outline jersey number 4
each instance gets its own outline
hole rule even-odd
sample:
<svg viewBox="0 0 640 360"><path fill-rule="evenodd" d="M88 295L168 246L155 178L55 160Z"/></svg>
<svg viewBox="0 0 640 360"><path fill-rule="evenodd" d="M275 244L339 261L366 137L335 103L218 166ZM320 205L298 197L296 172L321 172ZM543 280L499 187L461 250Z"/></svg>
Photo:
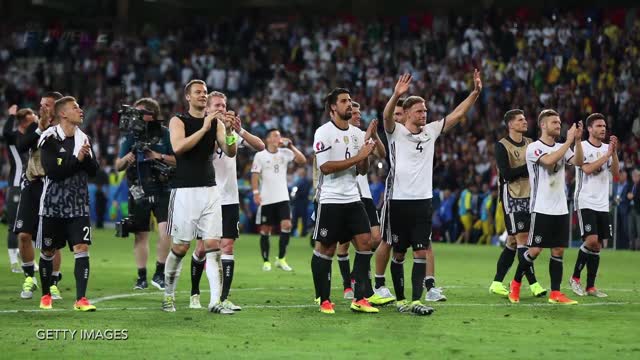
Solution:
<svg viewBox="0 0 640 360"><path fill-rule="evenodd" d="M416 151L417 150L422 153L423 151L423 147L421 145L422 142L419 142L416 147Z"/></svg>

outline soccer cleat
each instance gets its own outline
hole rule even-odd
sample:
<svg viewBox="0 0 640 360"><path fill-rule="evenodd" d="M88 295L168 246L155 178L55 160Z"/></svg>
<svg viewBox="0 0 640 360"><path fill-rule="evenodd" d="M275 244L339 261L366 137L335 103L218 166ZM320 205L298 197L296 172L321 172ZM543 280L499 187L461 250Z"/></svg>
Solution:
<svg viewBox="0 0 640 360"><path fill-rule="evenodd" d="M162 310L166 312L176 312L175 304L175 300L173 296L166 296L166 294L162 303Z"/></svg>
<svg viewBox="0 0 640 360"><path fill-rule="evenodd" d="M600 291L596 288L595 287L591 287L591 288L586 289L586 293L588 296L592 296L600 298L605 298L609 296L607 294Z"/></svg>
<svg viewBox="0 0 640 360"><path fill-rule="evenodd" d="M373 305L382 306L383 306L395 301L396 300L395 298L390 292L387 288L380 288L385 290L379 290L381 289L374 290L374 295L366 299Z"/></svg>
<svg viewBox="0 0 640 360"><path fill-rule="evenodd" d="M541 286L537 281L536 283L532 284L530 284L530 289L532 293L535 297L542 297L546 295L547 294L547 290Z"/></svg>
<svg viewBox="0 0 640 360"><path fill-rule="evenodd" d="M276 267L288 272L293 271L293 270L287 263L285 259L286 258L279 259L277 258L275 262L275 265Z"/></svg>
<svg viewBox="0 0 640 360"><path fill-rule="evenodd" d="M320 297L318 297L314 299L314 304L316 305L320 305L320 299L321 301Z"/></svg>
<svg viewBox="0 0 640 360"><path fill-rule="evenodd" d="M446 301L447 300L446 296L442 293L442 288L439 288L433 287L426 293L425 297L425 301L436 302Z"/></svg>
<svg viewBox="0 0 640 360"><path fill-rule="evenodd" d="M226 299L222 302L222 306L227 309L234 311L241 311L242 309L241 307L236 305L229 300L227 299Z"/></svg>
<svg viewBox="0 0 640 360"><path fill-rule="evenodd" d="M11 271L12 273L16 273L23 274L24 272L19 263L16 262L11 264Z"/></svg>
<svg viewBox="0 0 640 360"><path fill-rule="evenodd" d="M219 302L213 305L210 304L208 307L208 311L212 313L215 313L225 315L233 315L234 311L230 309L225 308L222 303Z"/></svg>
<svg viewBox="0 0 640 360"><path fill-rule="evenodd" d="M159 290L164 290L165 287L164 276L163 274L154 274L151 284Z"/></svg>
<svg viewBox="0 0 640 360"><path fill-rule="evenodd" d="M506 287L502 282L494 281L493 281L489 289L490 293L502 296L506 296L505 297L509 295L509 291Z"/></svg>
<svg viewBox="0 0 640 360"><path fill-rule="evenodd" d="M271 271L272 267L270 262L266 261L263 264L262 270L265 271Z"/></svg>
<svg viewBox="0 0 640 360"><path fill-rule="evenodd" d="M519 303L520 301L520 291L521 283L514 280L512 280L510 284L510 291L508 295L509 301L512 303Z"/></svg>
<svg viewBox="0 0 640 360"><path fill-rule="evenodd" d="M396 309L400 312L402 313L411 311L411 302L408 301L410 300L405 299L404 300L396 301Z"/></svg>
<svg viewBox="0 0 640 360"><path fill-rule="evenodd" d="M328 300L325 300L320 306L320 312L326 314L335 314L334 306L335 305Z"/></svg>
<svg viewBox="0 0 640 360"><path fill-rule="evenodd" d="M52 300L51 295L48 294L41 297L40 306L38 306L42 309L52 309Z"/></svg>
<svg viewBox="0 0 640 360"><path fill-rule="evenodd" d="M362 299L358 301L353 301L350 306L350 309L355 312L372 313L378 313L379 309L376 308L371 305L367 300L368 299Z"/></svg>
<svg viewBox="0 0 640 360"><path fill-rule="evenodd" d="M144 279L138 278L134 287L134 290L143 290L147 288L148 286L146 279Z"/></svg>
<svg viewBox="0 0 640 360"><path fill-rule="evenodd" d="M344 299L350 299L350 300L354 299L354 292L352 288L345 288L343 294Z"/></svg>
<svg viewBox="0 0 640 360"><path fill-rule="evenodd" d="M377 289L374 289L374 294L379 295L381 298L386 299L392 299L391 301L387 302L384 303L387 304L392 301L396 300L395 296L393 295L387 287L383 286Z"/></svg>
<svg viewBox="0 0 640 360"><path fill-rule="evenodd" d="M195 294L190 296L190 303L189 308L194 309L201 309L202 307L200 301L200 294Z"/></svg>
<svg viewBox="0 0 640 360"><path fill-rule="evenodd" d="M426 316L431 315L434 311L434 309L423 304L418 300L411 302L410 309L411 313L421 316Z"/></svg>
<svg viewBox="0 0 640 360"><path fill-rule="evenodd" d="M566 297L566 295L559 291L551 291L550 298L549 296L548 302L550 303L568 305L573 305L578 304L578 302L574 300L572 300Z"/></svg>
<svg viewBox="0 0 640 360"><path fill-rule="evenodd" d="M38 287L37 283L33 277L26 277L22 287L21 298L24 299L30 299L33 297L33 293Z"/></svg>
<svg viewBox="0 0 640 360"><path fill-rule="evenodd" d="M96 311L96 307L90 303L86 297L82 297L82 298L76 301L74 305L74 309L77 311L89 312Z"/></svg>
<svg viewBox="0 0 640 360"><path fill-rule="evenodd" d="M62 297L59 288L55 285L51 285L50 288L50 292L53 300L62 300Z"/></svg>
<svg viewBox="0 0 640 360"><path fill-rule="evenodd" d="M580 279L578 278L571 277L569 281L572 291L578 296L585 296L586 294L584 290L583 290L581 286Z"/></svg>

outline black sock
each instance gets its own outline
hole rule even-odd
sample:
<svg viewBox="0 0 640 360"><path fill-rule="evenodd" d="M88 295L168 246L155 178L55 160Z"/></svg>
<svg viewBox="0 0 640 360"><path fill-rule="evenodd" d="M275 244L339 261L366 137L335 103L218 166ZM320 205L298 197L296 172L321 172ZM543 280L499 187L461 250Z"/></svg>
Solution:
<svg viewBox="0 0 640 360"><path fill-rule="evenodd" d="M278 256L279 260L284 258L286 254L286 250L289 243L290 236L290 232L285 232L281 230L280 234L279 243L279 252Z"/></svg>
<svg viewBox="0 0 640 360"><path fill-rule="evenodd" d="M146 281L147 277L147 271L146 267L144 268L139 268L138 271L138 279L141 279Z"/></svg>
<svg viewBox="0 0 640 360"><path fill-rule="evenodd" d="M392 259L390 267L393 285L397 300L400 301L405 299L404 290L404 269L403 265L405 260L399 261Z"/></svg>
<svg viewBox="0 0 640 360"><path fill-rule="evenodd" d="M587 263L589 255L589 253L592 251L583 245L582 245L579 250L575 266L574 267L573 278L580 279L581 275L581 272Z"/></svg>
<svg viewBox="0 0 640 360"><path fill-rule="evenodd" d="M595 286L595 280L597 275L600 259L600 252L593 252L593 254L589 254L587 262L587 284L586 289L589 289Z"/></svg>
<svg viewBox="0 0 640 360"><path fill-rule="evenodd" d="M34 269L34 263L32 260L31 262L23 263L22 268L24 273L26 277L34 277L35 270Z"/></svg>
<svg viewBox="0 0 640 360"><path fill-rule="evenodd" d="M314 255L312 259L312 270L314 273L314 278L317 285L318 296L321 300L321 303L325 301L330 301L331 277L332 264L332 260L314 251Z"/></svg>
<svg viewBox="0 0 640 360"><path fill-rule="evenodd" d="M52 277L51 284L57 286L59 281L61 280L61 273L59 272L53 271L52 273Z"/></svg>
<svg viewBox="0 0 640 360"><path fill-rule="evenodd" d="M205 258L197 259L194 254L192 257L191 266L191 278L192 282L191 291L191 295L200 294L200 290L199 286L205 264Z"/></svg>
<svg viewBox="0 0 640 360"><path fill-rule="evenodd" d="M426 271L426 258L414 258L413 266L412 271L412 302L420 299L422 295L423 289L423 280L425 279Z"/></svg>
<svg viewBox="0 0 640 360"><path fill-rule="evenodd" d="M321 290L320 289L321 284L320 275L320 269L321 267L320 262L320 258L314 253L312 256L311 260L311 264L312 276L314 284L315 295L314 299L320 297Z"/></svg>
<svg viewBox="0 0 640 360"><path fill-rule="evenodd" d="M340 271L343 281L343 289L351 288L351 277L350 268L349 257L348 253L343 255L339 254L337 256Z"/></svg>
<svg viewBox="0 0 640 360"><path fill-rule="evenodd" d="M497 263L496 273L494 277L494 281L501 282L503 281L507 273L513 264L516 254L516 250L505 247L501 253Z"/></svg>
<svg viewBox="0 0 640 360"><path fill-rule="evenodd" d="M528 247L524 246L518 246L518 259L519 261L514 278L515 281L521 283L524 275L526 275L528 280L530 284L536 283L533 267L533 261L536 258L532 258L527 251L528 251Z"/></svg>
<svg viewBox="0 0 640 360"><path fill-rule="evenodd" d="M75 259L75 263L74 272L76 283L76 300L80 300L82 298L86 296L86 292L88 284L89 274L90 270L89 259L89 254L86 252L82 252L74 254Z"/></svg>
<svg viewBox="0 0 640 360"><path fill-rule="evenodd" d="M230 288L233 278L235 261L233 255L222 255L221 260L223 275L223 281L221 295L220 300L223 301L227 299L229 294Z"/></svg>
<svg viewBox="0 0 640 360"><path fill-rule="evenodd" d="M562 280L563 268L563 258L561 257L551 256L549 262L549 270L551 282L551 291L560 291L560 285Z"/></svg>
<svg viewBox="0 0 640 360"><path fill-rule="evenodd" d="M163 277L164 277L165 263L156 262L156 266L155 275L159 275Z"/></svg>
<svg viewBox="0 0 640 360"><path fill-rule="evenodd" d="M260 238L260 244L261 254L264 262L268 262L269 260L269 247L270 249L269 240L269 235L261 235Z"/></svg>
<svg viewBox="0 0 640 360"><path fill-rule="evenodd" d="M49 257L41 253L39 263L39 271L41 284L40 284L42 291L42 296L50 294L51 279L52 275L53 267L53 256Z"/></svg>
<svg viewBox="0 0 640 360"><path fill-rule="evenodd" d="M386 280L384 275L375 275L375 289L378 289L385 286L385 280Z"/></svg>
<svg viewBox="0 0 640 360"><path fill-rule="evenodd" d="M424 286L428 292L431 288L435 287L435 279L433 276L429 276L424 278Z"/></svg>
<svg viewBox="0 0 640 360"><path fill-rule="evenodd" d="M354 300L358 301L366 297L368 289L366 283L368 279L368 273L370 266L370 260L372 256L372 251L356 251L353 268L353 274L355 281L354 296Z"/></svg>

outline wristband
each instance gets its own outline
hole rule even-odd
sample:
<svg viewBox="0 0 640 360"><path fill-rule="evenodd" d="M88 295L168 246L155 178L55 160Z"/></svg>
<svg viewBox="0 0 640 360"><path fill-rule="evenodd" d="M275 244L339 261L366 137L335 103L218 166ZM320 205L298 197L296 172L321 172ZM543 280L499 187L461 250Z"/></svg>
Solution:
<svg viewBox="0 0 640 360"><path fill-rule="evenodd" d="M253 190L253 194L256 195L260 193L259 190Z"/></svg>
<svg viewBox="0 0 640 360"><path fill-rule="evenodd" d="M38 128L34 131L39 135L41 135L43 131L41 130L39 129L41 128Z"/></svg>
<svg viewBox="0 0 640 360"><path fill-rule="evenodd" d="M241 136L243 136L246 131L242 128L241 128L238 134Z"/></svg>
<svg viewBox="0 0 640 360"><path fill-rule="evenodd" d="M236 143L237 139L236 135L232 134L233 135L227 135L226 138L226 144L230 146Z"/></svg>

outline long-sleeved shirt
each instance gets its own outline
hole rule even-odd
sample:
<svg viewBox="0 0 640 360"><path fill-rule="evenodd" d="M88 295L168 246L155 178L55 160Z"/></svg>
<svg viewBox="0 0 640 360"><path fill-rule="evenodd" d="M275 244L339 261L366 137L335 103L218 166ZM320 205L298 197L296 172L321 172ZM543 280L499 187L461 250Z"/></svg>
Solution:
<svg viewBox="0 0 640 360"><path fill-rule="evenodd" d="M20 187L22 175L24 173L28 155L27 151L19 151L16 144L22 136L22 134L14 128L15 116L10 114L4 125L2 134L9 151L10 173L8 180L9 186Z"/></svg>

